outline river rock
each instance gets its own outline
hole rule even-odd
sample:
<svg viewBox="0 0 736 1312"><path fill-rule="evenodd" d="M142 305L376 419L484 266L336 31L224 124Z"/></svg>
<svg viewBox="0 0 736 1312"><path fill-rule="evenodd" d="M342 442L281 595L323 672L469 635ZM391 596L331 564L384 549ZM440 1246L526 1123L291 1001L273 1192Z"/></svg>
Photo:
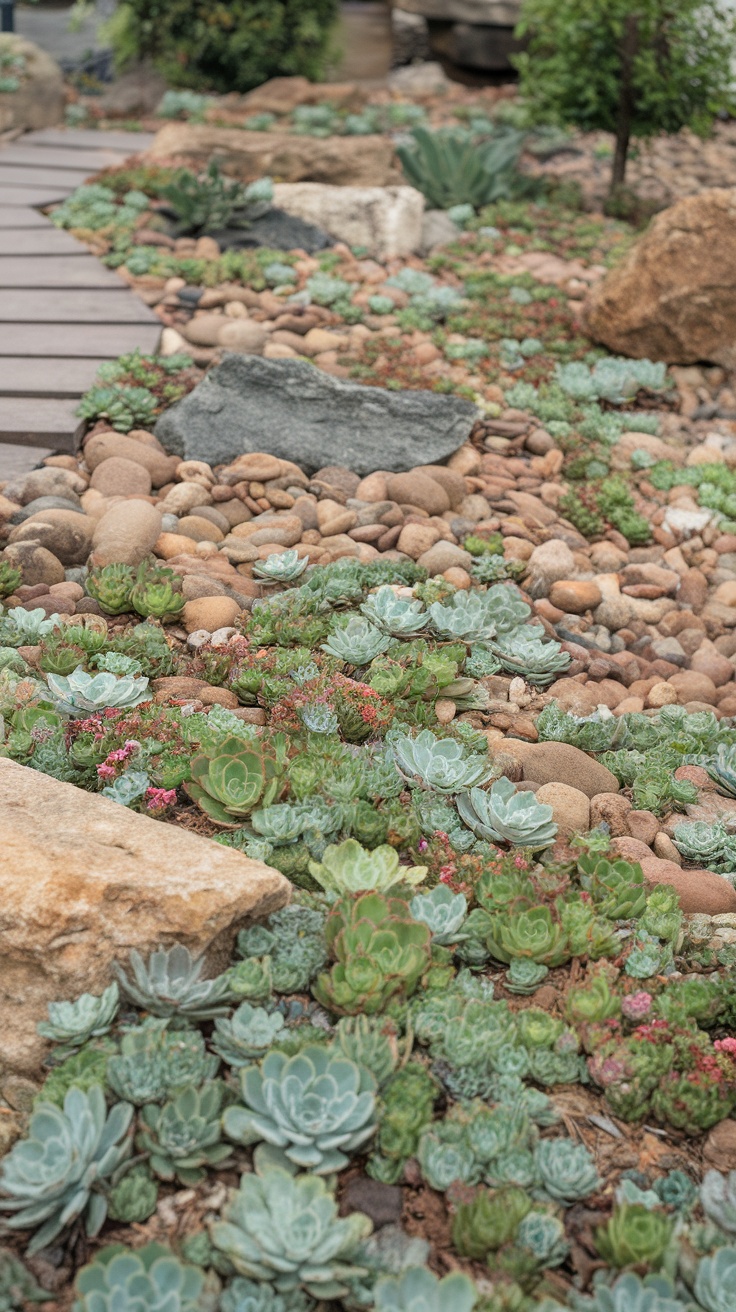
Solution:
<svg viewBox="0 0 736 1312"><path fill-rule="evenodd" d="M152 487L151 472L140 462L117 456L104 461L96 467L92 475L90 486L104 496L123 496L138 495L149 496Z"/></svg>
<svg viewBox="0 0 736 1312"><path fill-rule="evenodd" d="M736 888L723 876L701 869L684 869L672 861L650 855L640 861L646 882L651 885L668 884L675 888L683 912L690 914L700 913L710 915L736 912Z"/></svg>
<svg viewBox="0 0 736 1312"><path fill-rule="evenodd" d="M335 238L352 247L364 247L370 256L380 260L409 255L421 246L424 199L420 192L409 186L386 187L330 186L314 182L278 183L273 191L276 206L327 231Z"/></svg>
<svg viewBox="0 0 736 1312"><path fill-rule="evenodd" d="M51 585L63 582L65 577L64 566L52 552L34 542L17 542L6 547L2 555L2 559L21 571L23 584L31 586L39 584Z"/></svg>
<svg viewBox="0 0 736 1312"><path fill-rule="evenodd" d="M540 784L563 783L584 793L589 799L601 793L618 793L619 785L613 773L579 748L561 742L543 742L533 743L512 738L506 738L503 750L522 763L524 779L534 781Z"/></svg>
<svg viewBox="0 0 736 1312"><path fill-rule="evenodd" d="M85 563L91 547L94 522L82 513L71 509L51 509L34 515L12 530L9 537L9 543L32 541L44 547L66 566L81 565Z"/></svg>
<svg viewBox="0 0 736 1312"><path fill-rule="evenodd" d="M0 1065L28 1074L37 1070L47 1045L36 1034L36 1022L45 1017L48 1001L75 998L84 991L98 993L112 981L114 960L125 964L132 947L145 954L159 946L182 942L198 955L205 951L213 974L226 965L236 931L252 918L269 914L287 903L291 886L277 870L172 825L162 824L111 801L5 759L0 759L0 809L3 815L3 858L0 907L0 1010L4 1018L0 1033Z"/></svg>
<svg viewBox="0 0 736 1312"><path fill-rule="evenodd" d="M708 360L732 369L736 364L736 187L707 189L686 197L656 216L625 258L593 289L584 308L584 323L591 336L618 354L689 365Z"/></svg>
<svg viewBox="0 0 736 1312"><path fill-rule="evenodd" d="M410 469L418 461L441 461L458 448L470 434L476 417L476 407L464 399L422 391L393 392L332 377L301 360L276 360L230 354L194 390L160 417L155 434L166 448L185 459L203 459L212 466L233 461L241 454L266 449L274 456L296 461L309 474L326 465L342 463L361 476L380 468L394 472Z"/></svg>
<svg viewBox="0 0 736 1312"><path fill-rule="evenodd" d="M17 76L18 84L17 89L0 92L0 132L46 128L58 124L63 116L65 97L62 70L51 56L32 42L19 35L7 34L2 37L3 51L23 59L23 65Z"/></svg>
<svg viewBox="0 0 736 1312"><path fill-rule="evenodd" d="M84 450L85 461L92 472L103 462L114 457L123 458L142 465L149 471L153 487L161 487L170 481L174 474L176 465L160 448L158 444L151 445L128 434L122 434L111 430L94 434L87 440Z"/></svg>
<svg viewBox="0 0 736 1312"><path fill-rule="evenodd" d="M129 499L115 504L101 517L95 526L92 541L93 553L90 562L97 567L112 563L139 564L150 554L161 530L161 510L144 500Z"/></svg>

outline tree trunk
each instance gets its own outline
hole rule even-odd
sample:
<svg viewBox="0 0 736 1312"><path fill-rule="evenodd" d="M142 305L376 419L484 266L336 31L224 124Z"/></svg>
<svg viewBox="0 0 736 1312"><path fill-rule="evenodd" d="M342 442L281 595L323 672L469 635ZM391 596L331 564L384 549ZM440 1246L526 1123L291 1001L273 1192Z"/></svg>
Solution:
<svg viewBox="0 0 736 1312"><path fill-rule="evenodd" d="M636 15L630 15L626 18L621 50L621 79L616 131L616 145L611 178L611 195L615 194L624 184L635 104L634 85L634 62L638 48L638 19Z"/></svg>

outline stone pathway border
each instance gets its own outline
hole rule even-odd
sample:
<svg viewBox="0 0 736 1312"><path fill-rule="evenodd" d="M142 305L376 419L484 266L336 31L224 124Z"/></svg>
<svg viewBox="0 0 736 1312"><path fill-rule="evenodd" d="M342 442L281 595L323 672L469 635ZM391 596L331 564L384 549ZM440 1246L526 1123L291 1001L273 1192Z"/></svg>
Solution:
<svg viewBox="0 0 736 1312"><path fill-rule="evenodd" d="M37 208L65 198L91 175L146 148L152 139L151 134L44 128L0 147L0 442L75 451L83 429L75 413L81 394L91 386L101 363L137 348L150 353L158 347L161 327L156 315L117 277L65 231L56 228Z"/></svg>

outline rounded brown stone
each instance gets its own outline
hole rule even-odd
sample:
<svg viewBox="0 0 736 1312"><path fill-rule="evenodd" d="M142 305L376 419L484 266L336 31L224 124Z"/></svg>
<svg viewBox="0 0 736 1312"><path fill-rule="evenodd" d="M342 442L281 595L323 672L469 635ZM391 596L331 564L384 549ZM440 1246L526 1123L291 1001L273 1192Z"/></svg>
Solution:
<svg viewBox="0 0 736 1312"><path fill-rule="evenodd" d="M725 877L706 870L685 870L673 862L650 855L640 862L647 883L652 886L667 884L675 888L683 912L713 915L736 912L736 890Z"/></svg>
<svg viewBox="0 0 736 1312"><path fill-rule="evenodd" d="M602 601L602 593L597 584L592 580L560 580L553 583L549 595L549 599L552 605L567 613L580 614L587 610L596 608Z"/></svg>
<svg viewBox="0 0 736 1312"><path fill-rule="evenodd" d="M210 632L232 625L240 613L240 607L232 598L225 596L211 596L194 599L186 602L183 611L184 626L189 634L202 629Z"/></svg>
<svg viewBox="0 0 736 1312"><path fill-rule="evenodd" d="M430 515L440 515L450 508L450 500L444 488L433 478L415 469L406 473L391 475L387 481L388 497L401 505L411 504L425 511Z"/></svg>
<svg viewBox="0 0 736 1312"><path fill-rule="evenodd" d="M90 482L90 487L107 497L113 496L150 495L152 485L151 474L145 465L127 458L115 456L103 461L94 469Z"/></svg>
<svg viewBox="0 0 736 1312"><path fill-rule="evenodd" d="M679 703L683 705L691 701L700 701L714 706L718 697L715 682L706 674L690 670L676 673L668 678L668 683L676 690Z"/></svg>

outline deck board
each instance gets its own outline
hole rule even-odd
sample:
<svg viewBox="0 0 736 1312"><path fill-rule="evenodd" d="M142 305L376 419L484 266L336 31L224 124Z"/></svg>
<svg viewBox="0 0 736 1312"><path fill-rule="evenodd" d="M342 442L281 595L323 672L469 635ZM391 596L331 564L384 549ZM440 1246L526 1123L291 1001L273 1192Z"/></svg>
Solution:
<svg viewBox="0 0 736 1312"><path fill-rule="evenodd" d="M40 259L36 256L0 255L0 289L63 289L118 289L124 285L118 275L78 245L77 252Z"/></svg>
<svg viewBox="0 0 736 1312"><path fill-rule="evenodd" d="M19 167L37 168L48 166L56 171L60 169L70 169L74 170L87 169L91 172L99 171L118 164L127 157L126 152L107 149L80 149L45 146L26 146L21 140L4 147L2 151L3 164Z"/></svg>
<svg viewBox="0 0 736 1312"><path fill-rule="evenodd" d="M3 207L40 207L49 205L63 200L73 192L76 188L74 184L56 184L52 181L47 187L10 185L5 184L0 175L0 199Z"/></svg>
<svg viewBox="0 0 736 1312"><path fill-rule="evenodd" d="M106 361L99 358L86 358L66 359L23 356L0 356L0 397L18 396L78 399L94 383L99 367Z"/></svg>
<svg viewBox="0 0 736 1312"><path fill-rule="evenodd" d="M75 413L79 401L29 398L0 398L0 441L11 442L22 445L50 447L72 451L76 449L83 425Z"/></svg>
<svg viewBox="0 0 736 1312"><path fill-rule="evenodd" d="M40 227L25 227L3 229L0 238L0 250L4 259L11 256L28 257L56 257L62 255L87 255L87 247L78 241L66 231L47 223Z"/></svg>
<svg viewBox="0 0 736 1312"><path fill-rule="evenodd" d="M121 282L118 289L93 290L63 289L44 290L34 289L29 290L9 289L0 296L0 323L30 323L104 324L147 323L157 322L154 313Z"/></svg>
<svg viewBox="0 0 736 1312"><path fill-rule="evenodd" d="M0 357L28 356L38 358L96 359L102 356L111 359L138 349L145 353L152 353L157 349L161 333L161 324L68 324L64 323L26 324L6 324L0 322Z"/></svg>
<svg viewBox="0 0 736 1312"><path fill-rule="evenodd" d="M0 156L0 191L9 186L43 187L60 184L69 190L82 185L90 178L94 170L62 168L53 168L46 165L37 167L17 165L5 162L4 151Z"/></svg>
<svg viewBox="0 0 736 1312"><path fill-rule="evenodd" d="M17 229L21 227L25 229L38 229L51 227L50 221L36 209L27 204L24 208L8 204L4 196L0 196L0 230L8 228ZM0 240L4 243L4 235Z"/></svg>
<svg viewBox="0 0 736 1312"><path fill-rule="evenodd" d="M137 153L145 149L152 141L155 134L146 132L105 131L92 129L74 129L47 128L31 131L22 138L24 145L55 146L74 149L104 148L122 152Z"/></svg>

